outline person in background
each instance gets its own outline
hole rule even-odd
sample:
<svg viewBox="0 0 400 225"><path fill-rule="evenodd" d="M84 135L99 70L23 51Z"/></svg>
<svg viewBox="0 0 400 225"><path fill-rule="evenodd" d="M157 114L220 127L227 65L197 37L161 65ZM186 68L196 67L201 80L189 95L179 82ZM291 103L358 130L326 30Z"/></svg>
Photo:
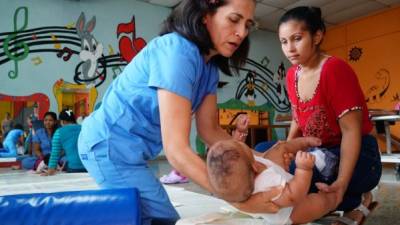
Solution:
<svg viewBox="0 0 400 225"><path fill-rule="evenodd" d="M16 124L13 129L11 129L3 142L3 144L4 150L0 152L0 157L4 158L5 157L17 157L18 153L17 146L21 146L24 142L24 135L23 126L20 124Z"/></svg>
<svg viewBox="0 0 400 225"><path fill-rule="evenodd" d="M53 136L52 141L52 148L47 170L41 175L54 175L57 170L57 166L59 165L60 155L63 150L66 158L65 170L69 173L86 172L86 171L79 157L78 152L78 148L77 143L79 134L81 130L81 125L76 124L75 116L72 110L68 109L65 109L60 112L59 117L60 122L62 127L57 129Z"/></svg>
<svg viewBox="0 0 400 225"><path fill-rule="evenodd" d="M26 137L24 144L25 154L31 155L32 153L32 144L33 128L32 119L32 115L29 115L26 120L28 129Z"/></svg>
<svg viewBox="0 0 400 225"><path fill-rule="evenodd" d="M32 156L23 158L21 161L22 168L28 170L32 169L36 169L35 165L37 166L46 154L50 154L51 150L51 143L53 135L56 129L57 117L56 113L52 112L46 112L43 119L44 128L41 128L35 131L34 135L32 137L32 144L33 152Z"/></svg>
<svg viewBox="0 0 400 225"><path fill-rule="evenodd" d="M293 65L287 72L286 82L288 96L291 104L293 117L287 140L299 137L319 137L322 142L322 148L335 155L339 159L339 163L330 179L325 179L318 170L314 169L311 192L320 192L335 193L337 210L345 211L345 216L341 218L343 222L360 223L364 220L369 211L375 208L377 204L366 197L371 195L370 191L378 185L382 171L380 155L376 139L370 134L372 126L364 96L356 75L352 68L344 61L336 57L327 55L321 51L320 46L323 40L326 28L321 16L321 9L314 7L301 6L289 10L281 17L278 27L279 38L283 52L287 58Z"/></svg>

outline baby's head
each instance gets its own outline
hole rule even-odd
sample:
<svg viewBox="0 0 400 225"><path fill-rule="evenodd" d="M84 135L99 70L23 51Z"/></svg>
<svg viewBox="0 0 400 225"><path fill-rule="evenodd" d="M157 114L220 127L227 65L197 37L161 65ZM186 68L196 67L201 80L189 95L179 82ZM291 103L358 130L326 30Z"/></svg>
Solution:
<svg viewBox="0 0 400 225"><path fill-rule="evenodd" d="M247 147L248 146L240 142L233 140L224 140L216 143L210 147L207 158L207 169L211 185L216 195L225 200L231 202L241 202L247 200L251 195L254 189L254 184L255 172L253 166L254 158L251 149Z"/></svg>

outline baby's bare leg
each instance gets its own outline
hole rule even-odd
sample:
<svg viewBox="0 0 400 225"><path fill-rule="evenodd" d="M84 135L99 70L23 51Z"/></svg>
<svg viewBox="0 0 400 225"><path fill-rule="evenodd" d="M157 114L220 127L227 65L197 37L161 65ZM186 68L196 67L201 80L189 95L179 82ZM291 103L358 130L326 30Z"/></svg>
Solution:
<svg viewBox="0 0 400 225"><path fill-rule="evenodd" d="M314 160L315 160L314 156L306 152L298 152L296 155L296 163L297 169L296 167L295 173L292 179L288 181L286 186L282 194L278 199L273 202L281 207L293 206L307 197L307 194L310 186L312 175L312 169L314 165Z"/></svg>
<svg viewBox="0 0 400 225"><path fill-rule="evenodd" d="M324 193L312 193L307 195L305 199L301 201L296 205L294 207L292 213L290 217L294 224L301 224L311 222L315 220L320 218L335 209L335 193Z"/></svg>

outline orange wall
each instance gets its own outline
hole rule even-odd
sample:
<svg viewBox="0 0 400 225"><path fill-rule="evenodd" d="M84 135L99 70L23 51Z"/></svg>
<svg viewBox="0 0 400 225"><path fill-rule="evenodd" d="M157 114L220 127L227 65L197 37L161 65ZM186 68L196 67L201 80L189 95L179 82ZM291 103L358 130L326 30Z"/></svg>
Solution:
<svg viewBox="0 0 400 225"><path fill-rule="evenodd" d="M395 95L400 96L400 7L395 7L390 9L339 25L328 30L325 38L322 47L328 54L337 56L347 61L356 72L365 95L368 100L368 106L370 109L374 108L392 110L395 104L400 101ZM349 54L352 48L360 48L362 52L361 57L357 60L350 60ZM395 126L390 127L393 134L400 138L400 122ZM381 96L379 96L385 89L387 87L386 92ZM374 100L373 96L378 96Z"/></svg>

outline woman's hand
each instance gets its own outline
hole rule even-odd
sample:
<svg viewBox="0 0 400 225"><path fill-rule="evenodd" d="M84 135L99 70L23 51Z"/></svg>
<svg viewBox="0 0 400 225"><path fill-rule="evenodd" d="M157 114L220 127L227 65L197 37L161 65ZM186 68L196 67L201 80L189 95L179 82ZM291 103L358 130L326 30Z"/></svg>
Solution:
<svg viewBox="0 0 400 225"><path fill-rule="evenodd" d="M240 114L237 119L235 124L236 128L232 131L232 136L234 140L245 142L248 134L249 116L248 118L247 114Z"/></svg>
<svg viewBox="0 0 400 225"><path fill-rule="evenodd" d="M335 208L342 202L344 194L345 193L347 188L347 184L346 183L339 180L336 180L335 182L330 185L328 185L324 183L319 183L321 182L316 183L316 187L320 190L319 191L327 193L335 193L336 200L335 201Z"/></svg>
<svg viewBox="0 0 400 225"><path fill-rule="evenodd" d="M229 203L231 204L238 209L249 213L275 213L280 209L277 205L272 202L272 199L277 196L282 192L283 188L281 187L274 187L269 190L270 191L262 192L252 195L249 199L244 202L236 203Z"/></svg>
<svg viewBox="0 0 400 225"><path fill-rule="evenodd" d="M248 127L250 120L247 114L240 114L237 118L236 126L236 130L243 133L247 133Z"/></svg>

